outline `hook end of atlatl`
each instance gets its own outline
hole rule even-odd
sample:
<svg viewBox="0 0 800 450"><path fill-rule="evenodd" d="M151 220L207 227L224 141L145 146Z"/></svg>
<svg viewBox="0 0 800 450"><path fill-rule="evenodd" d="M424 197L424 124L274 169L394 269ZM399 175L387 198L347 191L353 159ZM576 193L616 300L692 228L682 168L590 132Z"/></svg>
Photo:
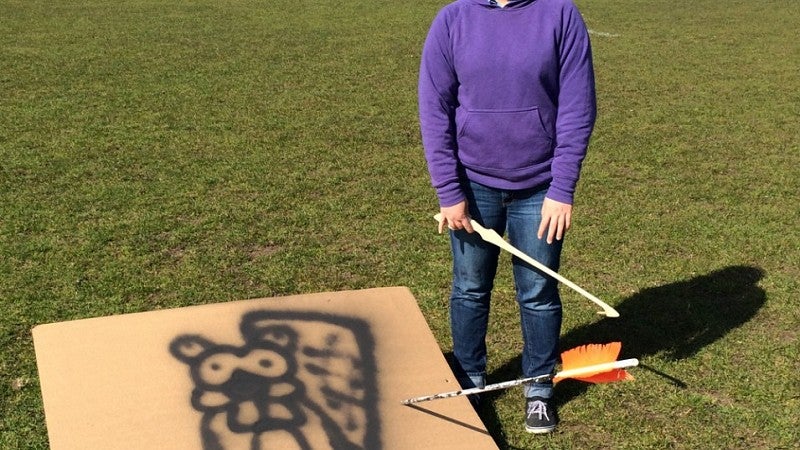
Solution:
<svg viewBox="0 0 800 450"><path fill-rule="evenodd" d="M620 315L616 310L610 309L612 310L604 311L598 311L597 314L606 316L607 317L612 318L616 318L620 317Z"/></svg>

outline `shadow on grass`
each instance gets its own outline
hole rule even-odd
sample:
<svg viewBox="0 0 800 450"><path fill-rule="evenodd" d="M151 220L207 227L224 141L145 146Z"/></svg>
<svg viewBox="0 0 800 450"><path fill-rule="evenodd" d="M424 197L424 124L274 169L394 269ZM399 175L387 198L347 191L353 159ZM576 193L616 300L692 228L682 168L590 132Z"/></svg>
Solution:
<svg viewBox="0 0 800 450"><path fill-rule="evenodd" d="M687 280L643 290L620 302L616 308L621 317L614 319L605 319L571 330L560 338L562 350L590 343L623 342L620 359L645 357L661 353L665 359L679 360L691 357L703 348L750 320L766 301L766 294L757 284L765 273L759 268L748 266L731 266ZM494 401L503 391L487 392L479 413L491 434L501 449L513 449L503 438L504 434L493 406ZM592 385L567 380L557 386L557 404L563 405L585 392ZM492 383L518 378L520 374L520 356L507 362L489 375L487 382ZM665 381L681 388L687 387L684 382L656 368L641 364L640 368L661 376Z"/></svg>

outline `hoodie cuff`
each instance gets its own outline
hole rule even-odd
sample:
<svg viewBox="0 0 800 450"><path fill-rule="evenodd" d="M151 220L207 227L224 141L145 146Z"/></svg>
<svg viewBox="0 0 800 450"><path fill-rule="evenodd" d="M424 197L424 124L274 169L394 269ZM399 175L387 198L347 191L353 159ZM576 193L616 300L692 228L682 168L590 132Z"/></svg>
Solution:
<svg viewBox="0 0 800 450"><path fill-rule="evenodd" d="M437 189L437 196L439 200L439 207L447 207L452 206L465 200L465 196L459 184L456 183L449 185Z"/></svg>
<svg viewBox="0 0 800 450"><path fill-rule="evenodd" d="M559 202L567 204L573 204L574 196L574 188L570 190L567 190L561 187L554 183L551 184L546 195L546 197Z"/></svg>

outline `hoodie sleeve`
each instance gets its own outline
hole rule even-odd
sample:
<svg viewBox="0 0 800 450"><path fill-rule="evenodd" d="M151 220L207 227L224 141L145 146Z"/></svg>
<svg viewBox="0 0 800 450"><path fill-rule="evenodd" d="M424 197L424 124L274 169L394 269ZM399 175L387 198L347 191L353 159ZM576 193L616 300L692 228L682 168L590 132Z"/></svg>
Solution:
<svg viewBox="0 0 800 450"><path fill-rule="evenodd" d="M579 12L572 2L567 2L562 14L562 28L559 59L560 63L558 106L556 125L556 146L551 169L552 181L546 197L568 204L573 204L573 197L596 117L596 102L594 76L590 42L587 29Z"/></svg>
<svg viewBox="0 0 800 450"><path fill-rule="evenodd" d="M425 154L432 185L435 189L441 206L451 206L463 200L464 195L459 184L455 119L456 99L458 84L453 62L452 48L450 42L447 10L443 9L434 19L423 47L420 66L418 94L420 127Z"/></svg>

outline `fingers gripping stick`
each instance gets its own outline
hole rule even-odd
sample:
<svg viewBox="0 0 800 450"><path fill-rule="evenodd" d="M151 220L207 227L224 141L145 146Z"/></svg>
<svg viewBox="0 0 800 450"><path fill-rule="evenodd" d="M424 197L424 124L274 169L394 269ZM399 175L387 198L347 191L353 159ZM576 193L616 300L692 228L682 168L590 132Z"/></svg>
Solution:
<svg viewBox="0 0 800 450"><path fill-rule="evenodd" d="M480 235L482 239L508 252L545 273L574 290L603 309L597 313L613 318L619 317L619 313L610 306L582 288L569 280L560 275L545 265L537 261L513 246L505 240L498 234L494 230L485 228L471 218L470 222L474 230ZM438 222L442 221L442 215L437 213L434 217Z"/></svg>

